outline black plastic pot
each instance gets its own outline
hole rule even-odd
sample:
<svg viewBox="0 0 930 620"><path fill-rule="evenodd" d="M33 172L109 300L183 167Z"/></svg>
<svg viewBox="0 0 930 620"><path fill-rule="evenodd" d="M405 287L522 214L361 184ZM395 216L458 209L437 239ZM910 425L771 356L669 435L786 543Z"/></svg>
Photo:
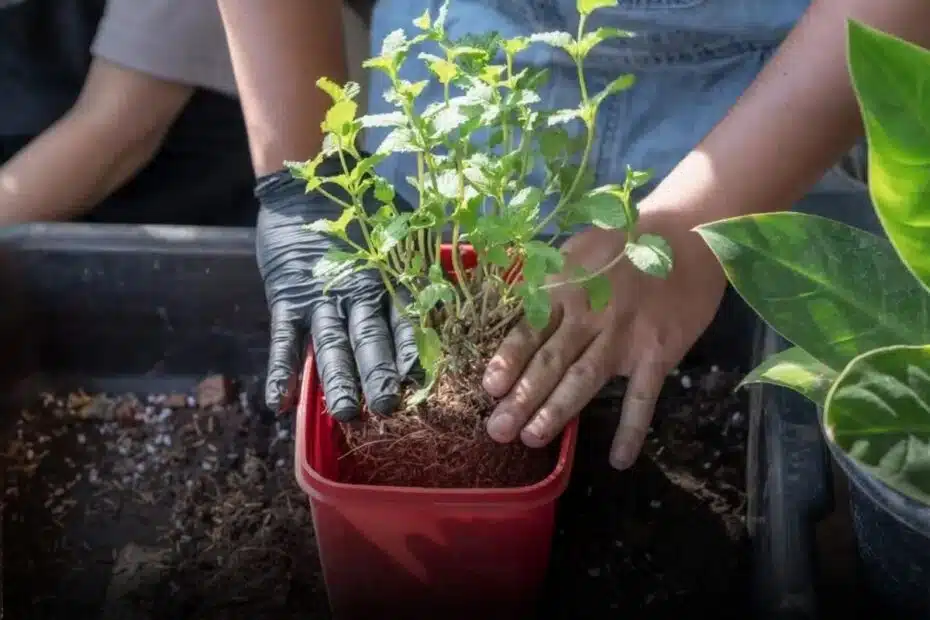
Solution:
<svg viewBox="0 0 930 620"><path fill-rule="evenodd" d="M814 404L788 390L768 386L754 389L749 451L750 485L749 525L754 544L756 575L756 604L760 616L781 619L832 617L841 613L848 617L865 617L875 613L900 618L926 618L930 613L930 509L889 488L862 469L824 437L820 413ZM759 357L786 347L786 342L770 329L762 327L756 343ZM848 550L831 545L829 557L823 551L825 537L835 541L839 529L849 528ZM836 569L826 578L827 566L842 563L838 582Z"/></svg>

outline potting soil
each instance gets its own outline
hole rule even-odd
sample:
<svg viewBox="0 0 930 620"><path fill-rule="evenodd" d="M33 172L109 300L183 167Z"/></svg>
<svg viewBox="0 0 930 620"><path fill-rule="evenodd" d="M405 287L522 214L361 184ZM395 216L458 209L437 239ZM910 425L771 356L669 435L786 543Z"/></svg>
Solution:
<svg viewBox="0 0 930 620"><path fill-rule="evenodd" d="M291 420L261 417L247 398L227 391L229 383L213 379L192 394L120 396L73 394L47 395L34 409L15 413L19 419L0 438L0 466L4 467L3 562L6 617L15 619L87 618L266 619L328 617L325 589L320 576L307 501L294 480ZM715 617L746 617L741 598L747 593L743 479L747 408L731 391L739 374L706 369L670 378L642 458L630 472L613 472L606 459L618 415L619 400L597 401L584 414L572 483L560 503L550 574L539 618L657 617L670 611L714 610Z"/></svg>

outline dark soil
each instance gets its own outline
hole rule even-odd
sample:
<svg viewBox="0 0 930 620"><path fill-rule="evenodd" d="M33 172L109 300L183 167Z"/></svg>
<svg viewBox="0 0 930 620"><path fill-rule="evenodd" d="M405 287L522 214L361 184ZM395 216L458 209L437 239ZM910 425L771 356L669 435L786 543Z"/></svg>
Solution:
<svg viewBox="0 0 930 620"><path fill-rule="evenodd" d="M187 620L329 618L305 495L295 485L292 462L293 445L287 420L260 421L245 401L199 408L123 398L110 399L64 396L26 412L7 437L0 436L0 465L6 468L3 555L6 618L17 620L72 618ZM689 371L693 386L683 387L681 378L670 378L645 452L632 471L617 473L607 465L608 450L619 413L616 398L595 402L584 415L572 481L560 505L550 573L539 618L652 618L673 612L744 618L747 576L743 483L746 405L731 394L737 373Z"/></svg>
<svg viewBox="0 0 930 620"><path fill-rule="evenodd" d="M203 620L305 618L326 609L306 496L296 487L292 464L293 442L288 428L260 423L244 399L223 405L223 393L207 382L199 395L202 403L187 395L151 396L140 400L133 396L46 395L35 409L22 412L11 434L0 445L5 484L3 567L7 617L15 620L71 618Z"/></svg>
<svg viewBox="0 0 930 620"><path fill-rule="evenodd" d="M581 418L581 436L570 486L560 502L544 616L562 618L650 618L706 615L716 618L750 618L747 597L749 593L749 549L745 523L745 449L748 405L742 395L732 392L742 373L696 368L667 380L645 448L633 469L618 473L607 465L607 455L619 416L621 385L614 389L617 399L595 402Z"/></svg>

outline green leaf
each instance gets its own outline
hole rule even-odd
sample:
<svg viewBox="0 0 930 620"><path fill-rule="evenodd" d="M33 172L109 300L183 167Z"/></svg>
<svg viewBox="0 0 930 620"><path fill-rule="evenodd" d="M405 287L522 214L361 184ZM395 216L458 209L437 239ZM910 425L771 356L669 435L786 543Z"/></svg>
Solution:
<svg viewBox="0 0 930 620"><path fill-rule="evenodd" d="M760 316L787 339L831 368L842 368L856 356L878 347L900 344L920 345L930 341L930 300L927 293L902 264L891 245L882 238L826 218L794 212L782 212L738 217L700 226L697 230L720 261L731 284Z"/></svg>
<svg viewBox="0 0 930 620"><path fill-rule="evenodd" d="M331 284L334 280L339 279L350 273L356 269L358 262L362 260L362 256L357 253L333 249L331 249L314 263L312 270L313 277Z"/></svg>
<svg viewBox="0 0 930 620"><path fill-rule="evenodd" d="M458 74L459 70L455 63L445 59L437 57L431 54L422 53L418 57L425 61L429 69L437 78L440 83L445 85L451 82Z"/></svg>
<svg viewBox="0 0 930 620"><path fill-rule="evenodd" d="M438 333L433 329L428 327L414 326L414 337L417 348L420 363L427 377L435 377L436 373L442 353L442 345Z"/></svg>
<svg viewBox="0 0 930 620"><path fill-rule="evenodd" d="M542 289L527 282L523 281L515 287L514 292L522 298L524 315L528 323L532 329L539 331L543 330L548 325L552 309L550 296L547 291Z"/></svg>
<svg viewBox="0 0 930 620"><path fill-rule="evenodd" d="M413 25L422 30L429 30L431 27L431 18L430 13L428 7L421 16L413 20Z"/></svg>
<svg viewBox="0 0 930 620"><path fill-rule="evenodd" d="M626 212L623 207L622 199L613 192L602 187L585 194L571 209L581 217L583 217L594 226L604 229L621 229L627 226Z"/></svg>
<svg viewBox="0 0 930 620"><path fill-rule="evenodd" d="M316 85L328 95L330 96L334 103L342 100L346 97L342 87L326 77L322 77L317 80Z"/></svg>
<svg viewBox="0 0 930 620"><path fill-rule="evenodd" d="M601 8L607 8L616 7L619 1L615 0L577 0L576 4L577 10L580 15L588 15Z"/></svg>
<svg viewBox="0 0 930 620"><path fill-rule="evenodd" d="M871 197L884 228L902 260L924 286L930 288L930 154L930 51L851 20L848 26L850 72L860 106L868 140L869 168L868 172Z"/></svg>
<svg viewBox="0 0 930 620"><path fill-rule="evenodd" d="M393 203L395 196L395 190L393 186L384 179L379 177L375 179L374 191L375 199L382 203L389 204Z"/></svg>
<svg viewBox="0 0 930 620"><path fill-rule="evenodd" d="M355 118L358 107L357 103L351 100L342 100L337 102L327 111L323 125L323 129L337 134L343 134L347 124L351 123Z"/></svg>
<svg viewBox="0 0 930 620"><path fill-rule="evenodd" d="M852 458L888 485L926 505L930 505L930 345L915 346L890 346L867 352L855 358L842 372L827 396L824 414L824 421L828 437Z"/></svg>
<svg viewBox="0 0 930 620"><path fill-rule="evenodd" d="M385 154L409 152L418 152L422 150L416 143L416 138L413 132L409 128L403 127L399 127L390 132L378 148L377 154Z"/></svg>
<svg viewBox="0 0 930 620"><path fill-rule="evenodd" d="M538 207L543 197L542 189L530 186L526 186L512 197L508 207L513 210L525 211L534 209Z"/></svg>
<svg viewBox="0 0 930 620"><path fill-rule="evenodd" d="M522 273L525 280L530 283L538 286L542 284L546 276L560 273L564 267L564 257L559 250L541 241L528 241L524 247L526 254L523 263Z"/></svg>
<svg viewBox="0 0 930 620"><path fill-rule="evenodd" d="M594 97L595 101L599 103L607 97L629 89L635 85L636 79L635 75L631 74L624 74L610 82L604 89Z"/></svg>
<svg viewBox="0 0 930 620"><path fill-rule="evenodd" d="M389 113L375 114L362 116L359 120L363 128L398 127L405 126L407 120L405 115L400 112L393 112Z"/></svg>
<svg viewBox="0 0 930 620"><path fill-rule="evenodd" d="M393 219L382 229L380 237L381 244L378 247L378 251L383 254L390 251L406 238L409 230L409 221L412 215L411 213L400 213Z"/></svg>
<svg viewBox="0 0 930 620"><path fill-rule="evenodd" d="M335 236L339 238L346 238L346 230L349 225L355 218L355 212L351 209L344 209L339 218L335 220L321 219L316 220L306 225L307 229L312 232L320 233Z"/></svg>
<svg viewBox="0 0 930 620"><path fill-rule="evenodd" d="M529 43L542 43L549 46L568 50L574 42L572 35L566 32L556 31L558 32L548 32L532 34L529 38Z"/></svg>
<svg viewBox="0 0 930 620"><path fill-rule="evenodd" d="M650 234L643 234L638 237L635 242L627 242L625 249L625 254L632 264L641 271L649 275L661 278L667 278L673 266L672 250L666 240L659 236Z"/></svg>
<svg viewBox="0 0 930 620"><path fill-rule="evenodd" d="M424 315L432 310L439 302L443 302L447 304L453 303L455 298L455 292L451 285L447 282L435 282L430 284L420 291L416 299L417 308L421 315Z"/></svg>
<svg viewBox="0 0 930 620"><path fill-rule="evenodd" d="M608 305L611 300L612 294L612 287L609 279L604 274L600 274L581 282L588 295L589 303L592 311L596 313L602 311Z"/></svg>
<svg viewBox="0 0 930 620"><path fill-rule="evenodd" d="M812 401L819 407L824 407L829 389L837 379L838 372L821 363L799 347L792 347L772 355L743 378L738 387L758 383L766 383L791 389Z"/></svg>
<svg viewBox="0 0 930 620"><path fill-rule="evenodd" d="M595 47L603 41L613 38L629 38L633 36L632 32L610 27L600 27L583 35L581 39L574 45L568 47L571 54L579 60L585 58L591 51ZM623 76L624 79L629 76Z"/></svg>

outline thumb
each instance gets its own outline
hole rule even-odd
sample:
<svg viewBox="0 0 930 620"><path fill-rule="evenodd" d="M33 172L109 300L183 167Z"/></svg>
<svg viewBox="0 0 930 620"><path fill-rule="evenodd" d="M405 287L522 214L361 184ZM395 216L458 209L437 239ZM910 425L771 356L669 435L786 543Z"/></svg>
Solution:
<svg viewBox="0 0 930 620"><path fill-rule="evenodd" d="M296 384L296 369L300 360L300 347L302 343L300 321L281 304L274 304L271 309L270 331L271 335L267 377L265 387L265 400L267 407L276 412L293 405L294 388Z"/></svg>

